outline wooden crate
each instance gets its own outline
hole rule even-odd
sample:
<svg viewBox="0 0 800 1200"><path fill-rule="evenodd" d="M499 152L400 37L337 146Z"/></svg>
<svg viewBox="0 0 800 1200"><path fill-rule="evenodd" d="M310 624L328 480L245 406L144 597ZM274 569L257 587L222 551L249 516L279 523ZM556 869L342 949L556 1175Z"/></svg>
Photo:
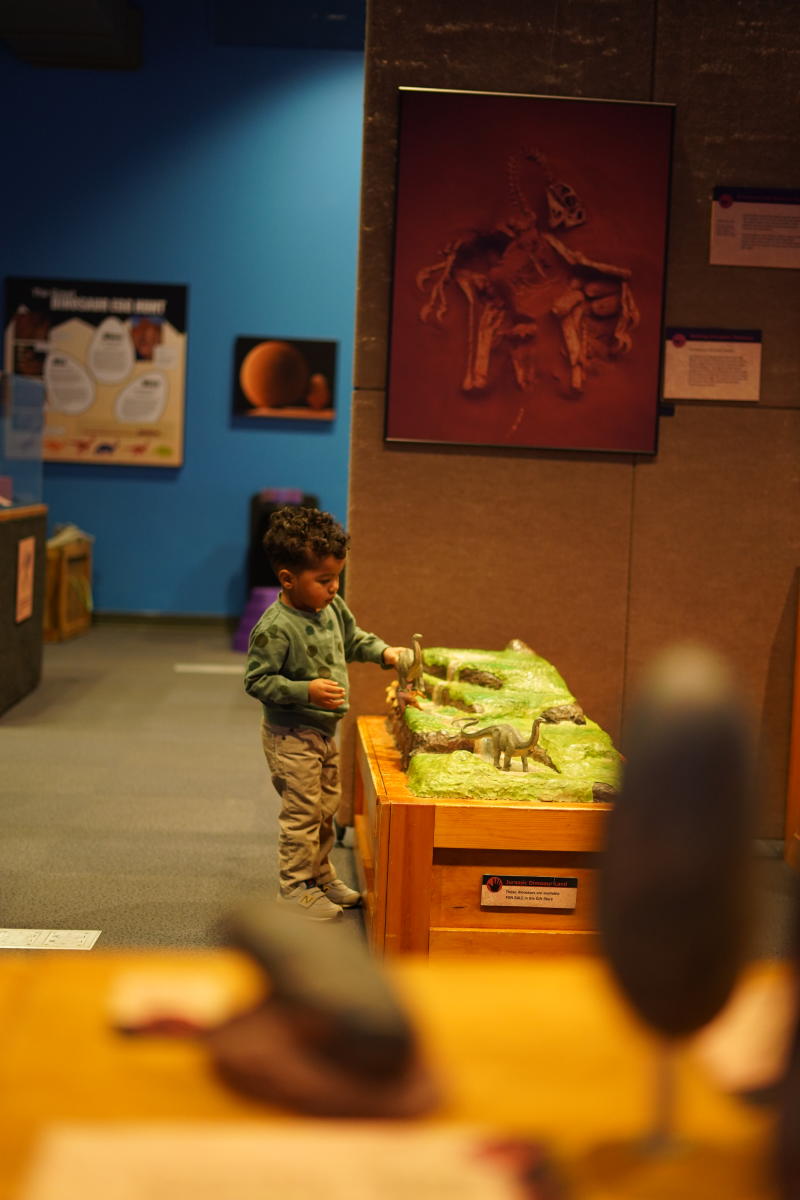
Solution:
<svg viewBox="0 0 800 1200"><path fill-rule="evenodd" d="M409 792L398 752L382 717L363 717L358 720L354 811L357 869L365 900L365 916L369 942L375 953L476 953L583 952L597 949L596 891L599 862L610 804L545 804L457 799L419 799ZM578 878L576 909L494 909L481 907L481 877L489 874Z"/></svg>
<svg viewBox="0 0 800 1200"><path fill-rule="evenodd" d="M92 543L87 539L76 539L62 545L47 547L46 596L44 622L44 641L51 642L67 639L87 630L91 626L92 614Z"/></svg>

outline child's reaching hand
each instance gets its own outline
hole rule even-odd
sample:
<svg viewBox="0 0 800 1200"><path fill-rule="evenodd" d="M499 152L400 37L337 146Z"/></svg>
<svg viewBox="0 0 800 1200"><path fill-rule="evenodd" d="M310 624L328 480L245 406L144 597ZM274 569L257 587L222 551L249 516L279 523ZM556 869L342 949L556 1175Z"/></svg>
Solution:
<svg viewBox="0 0 800 1200"><path fill-rule="evenodd" d="M308 689L310 703L321 708L332 710L341 706L345 699L345 689L333 680L324 678L318 678L309 682Z"/></svg>
<svg viewBox="0 0 800 1200"><path fill-rule="evenodd" d="M386 665L391 666L396 666L401 652L406 649L405 647L387 646L383 652L383 660Z"/></svg>

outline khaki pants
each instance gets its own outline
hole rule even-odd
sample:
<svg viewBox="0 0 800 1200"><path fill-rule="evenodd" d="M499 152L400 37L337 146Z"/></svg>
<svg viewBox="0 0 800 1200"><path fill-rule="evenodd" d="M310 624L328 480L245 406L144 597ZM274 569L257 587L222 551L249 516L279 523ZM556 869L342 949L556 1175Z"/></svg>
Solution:
<svg viewBox="0 0 800 1200"><path fill-rule="evenodd" d="M273 785L281 799L278 847L280 893L285 896L297 885L311 879L322 885L336 877L328 858L335 840L333 820L340 802L339 771L339 753L334 739L310 728L273 729L264 721L262 725L262 742Z"/></svg>

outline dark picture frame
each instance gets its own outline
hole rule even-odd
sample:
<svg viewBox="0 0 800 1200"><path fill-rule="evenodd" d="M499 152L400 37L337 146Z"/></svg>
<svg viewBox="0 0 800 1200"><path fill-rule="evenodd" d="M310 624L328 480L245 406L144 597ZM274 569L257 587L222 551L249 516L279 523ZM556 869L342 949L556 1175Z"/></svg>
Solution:
<svg viewBox="0 0 800 1200"><path fill-rule="evenodd" d="M669 104L511 94L400 88L398 154L385 437L389 441L653 455L656 451L661 368L674 106Z"/></svg>
<svg viewBox="0 0 800 1200"><path fill-rule="evenodd" d="M232 414L235 420L270 418L329 422L335 418L337 342L264 336L240 336L235 339L232 399Z"/></svg>

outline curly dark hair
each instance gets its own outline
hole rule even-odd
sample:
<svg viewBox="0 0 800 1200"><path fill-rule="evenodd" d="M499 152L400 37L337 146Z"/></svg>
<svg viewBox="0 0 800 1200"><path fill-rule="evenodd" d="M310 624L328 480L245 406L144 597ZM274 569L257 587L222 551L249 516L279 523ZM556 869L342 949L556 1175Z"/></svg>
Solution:
<svg viewBox="0 0 800 1200"><path fill-rule="evenodd" d="M282 568L295 571L312 568L325 557L345 558L349 543L349 536L332 515L314 508L288 506L276 510L271 516L269 526L263 538L263 547L271 566L276 573Z"/></svg>

